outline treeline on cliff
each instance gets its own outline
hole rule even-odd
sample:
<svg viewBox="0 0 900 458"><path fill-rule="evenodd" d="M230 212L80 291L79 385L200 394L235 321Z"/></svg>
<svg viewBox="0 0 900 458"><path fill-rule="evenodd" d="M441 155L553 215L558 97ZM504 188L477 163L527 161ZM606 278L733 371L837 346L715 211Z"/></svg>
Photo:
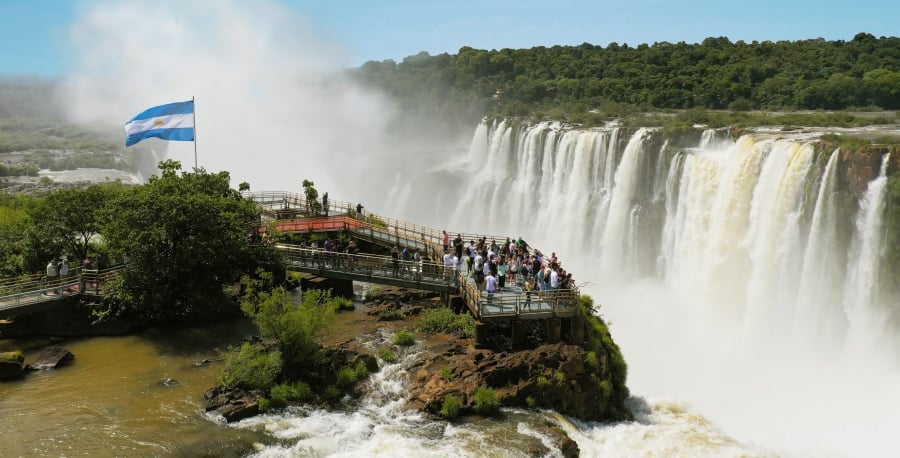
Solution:
<svg viewBox="0 0 900 458"><path fill-rule="evenodd" d="M407 111L422 115L470 119L478 115L526 116L586 113L603 105L622 104L648 109L687 109L692 108L750 110L820 109L837 110L856 108L900 109L900 38L859 33L851 41L815 39L796 41L732 42L726 37L708 38L698 44L660 42L632 47L626 44L537 47L526 49L479 50L463 46L456 55L444 54L432 56L424 52L405 58L400 64L392 60L366 62L355 72L360 79L381 88L402 102Z"/></svg>

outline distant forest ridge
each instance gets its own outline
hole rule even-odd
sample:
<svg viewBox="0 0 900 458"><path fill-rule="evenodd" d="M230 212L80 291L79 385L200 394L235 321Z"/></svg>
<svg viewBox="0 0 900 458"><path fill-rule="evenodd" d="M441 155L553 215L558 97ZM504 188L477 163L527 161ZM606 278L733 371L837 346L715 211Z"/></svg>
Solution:
<svg viewBox="0 0 900 458"><path fill-rule="evenodd" d="M633 47L612 43L605 47L591 45L539 47L528 49L479 50L463 46L456 55L444 54L432 56L424 52L405 58L400 64L392 60L366 62L354 72L360 80L385 90L418 115L447 115L452 113L466 117L481 115L513 116L568 115L600 110L610 106L627 105L644 110L667 109L797 110L900 109L900 38L859 33L851 41L815 39L796 41L732 42L726 37L707 38L698 44L660 42Z"/></svg>

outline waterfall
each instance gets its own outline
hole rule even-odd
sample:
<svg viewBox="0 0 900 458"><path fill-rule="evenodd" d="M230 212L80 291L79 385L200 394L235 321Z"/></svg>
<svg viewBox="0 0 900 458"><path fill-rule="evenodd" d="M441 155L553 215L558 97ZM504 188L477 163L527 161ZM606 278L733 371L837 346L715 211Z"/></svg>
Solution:
<svg viewBox="0 0 900 458"><path fill-rule="evenodd" d="M882 244L883 225L883 216L885 208L887 179L886 172L890 155L883 156L878 177L869 184L863 197L860 202L858 214L855 221L856 231L851 247L847 270L848 274L844 291L843 302L847 317L853 326L851 336L856 344L871 343L871 349L876 349L876 344L882 337L885 311L877 307L877 300L879 267L884 248Z"/></svg>
<svg viewBox="0 0 900 458"><path fill-rule="evenodd" d="M895 388L900 372L879 348L894 348L899 337L884 329L883 321L897 300L878 296L884 246L887 155L877 176L858 199L848 184L848 165L837 151L819 151L810 136L770 132L749 133L734 139L720 131L707 130L697 137L669 137L660 129L611 126L583 129L547 122L530 124L501 121L479 125L463 171L455 176L453 190L442 189L442 202L457 201L448 226L469 232L520 235L542 251L556 251L583 291L596 299L630 365L629 382L634 391L682 396L732 430L751 438L808 451L820 446L859 451L857 439L849 446L841 425L821 409L826 396L841 415L866 416L863 406L880 401L900 412L900 390ZM832 394L855 380L854 371L882 374L862 382L863 400L834 400ZM886 442L879 429L865 422L855 430L870 453ZM896 414L886 413L877 421L900 422ZM785 418L783 423L770 421L776 408ZM448 173L443 169L436 169L432 177Z"/></svg>

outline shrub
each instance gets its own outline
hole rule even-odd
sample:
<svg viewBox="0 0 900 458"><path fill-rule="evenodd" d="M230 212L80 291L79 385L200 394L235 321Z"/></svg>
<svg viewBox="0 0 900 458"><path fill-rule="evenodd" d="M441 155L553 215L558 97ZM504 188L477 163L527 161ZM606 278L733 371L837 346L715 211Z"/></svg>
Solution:
<svg viewBox="0 0 900 458"><path fill-rule="evenodd" d="M478 387L475 393L473 407L474 411L479 414L485 416L491 416L496 414L499 412L500 404L499 398L494 390L488 387Z"/></svg>
<svg viewBox="0 0 900 458"><path fill-rule="evenodd" d="M273 387L270 391L270 403L271 407L284 407L291 403L302 402L306 402L312 399L313 394L310 388L306 383L299 382L287 384L280 384Z"/></svg>
<svg viewBox="0 0 900 458"><path fill-rule="evenodd" d="M595 351L588 351L586 355L585 362L588 367L596 371L599 367L599 362Z"/></svg>
<svg viewBox="0 0 900 458"><path fill-rule="evenodd" d="M272 407L272 401L266 398L260 398L259 401L258 405L261 412L265 412L269 411Z"/></svg>
<svg viewBox="0 0 900 458"><path fill-rule="evenodd" d="M330 302L335 312L346 311L351 311L355 310L355 305L353 301L349 299L340 297L333 297Z"/></svg>
<svg viewBox="0 0 900 458"><path fill-rule="evenodd" d="M380 349L378 352L378 357L382 359L386 363L390 364L398 361L397 355L393 351L389 349Z"/></svg>
<svg viewBox="0 0 900 458"><path fill-rule="evenodd" d="M359 361L355 366L345 366L339 371L336 377L336 384L339 388L346 389L351 387L368 376L368 369L363 361Z"/></svg>
<svg viewBox="0 0 900 458"><path fill-rule="evenodd" d="M440 412L441 416L448 420L457 418L459 416L461 408L461 402L459 398L451 394L444 397L442 405Z"/></svg>
<svg viewBox="0 0 900 458"><path fill-rule="evenodd" d="M448 308L441 307L427 310L422 316L419 322L419 329L425 332L437 332L457 335L464 338L469 338L474 336L475 320L473 316L468 313L457 314Z"/></svg>
<svg viewBox="0 0 900 458"><path fill-rule="evenodd" d="M526 399L526 405L530 408L531 408L535 407L537 403L535 399L531 396L527 396Z"/></svg>
<svg viewBox="0 0 900 458"><path fill-rule="evenodd" d="M566 381L566 377L564 373L559 371L554 374L554 378L558 386L559 385L563 385Z"/></svg>
<svg viewBox="0 0 900 458"><path fill-rule="evenodd" d="M547 378L542 376L538 376L536 380L537 384L540 388L545 388L549 386L551 382Z"/></svg>
<svg viewBox="0 0 900 458"><path fill-rule="evenodd" d="M248 389L266 389L270 387L281 371L282 362L281 353L277 350L268 351L260 344L246 342L239 347L231 347L225 357L225 361L221 383L229 387L238 387Z"/></svg>
<svg viewBox="0 0 900 458"><path fill-rule="evenodd" d="M448 381L452 380L454 376L451 368L447 367L443 367L441 371L441 377L444 381Z"/></svg>
<svg viewBox="0 0 900 458"><path fill-rule="evenodd" d="M0 360L10 361L15 362L19 362L23 361L23 356L20 350L4 353L0 353Z"/></svg>
<svg viewBox="0 0 900 458"><path fill-rule="evenodd" d="M414 334L409 331L401 330L396 332L393 338L393 344L400 346L412 346L415 342L415 338Z"/></svg>

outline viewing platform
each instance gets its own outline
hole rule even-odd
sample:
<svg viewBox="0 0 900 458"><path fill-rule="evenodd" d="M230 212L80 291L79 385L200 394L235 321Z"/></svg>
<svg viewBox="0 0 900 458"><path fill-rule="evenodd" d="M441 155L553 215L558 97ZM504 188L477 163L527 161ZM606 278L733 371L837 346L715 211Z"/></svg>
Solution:
<svg viewBox="0 0 900 458"><path fill-rule="evenodd" d="M301 194L282 192L253 192L244 195L261 206L269 221L259 231L274 230L295 233L343 233L348 237L373 243L384 248L405 247L412 251L418 248L425 258L420 263L373 254L346 254L284 244L277 245L287 255L290 270L345 280L362 281L439 292L449 302L450 294L460 297L477 320L483 322L569 318L579 316L578 303L579 292L577 288L525 292L521 285L510 285L490 295L479 289L473 279L455 268L443 266L441 261L444 251L442 244L443 231L359 211L350 202L330 201L327 210L320 206L311 210L306 200ZM505 240L507 237L451 232L464 240Z"/></svg>

